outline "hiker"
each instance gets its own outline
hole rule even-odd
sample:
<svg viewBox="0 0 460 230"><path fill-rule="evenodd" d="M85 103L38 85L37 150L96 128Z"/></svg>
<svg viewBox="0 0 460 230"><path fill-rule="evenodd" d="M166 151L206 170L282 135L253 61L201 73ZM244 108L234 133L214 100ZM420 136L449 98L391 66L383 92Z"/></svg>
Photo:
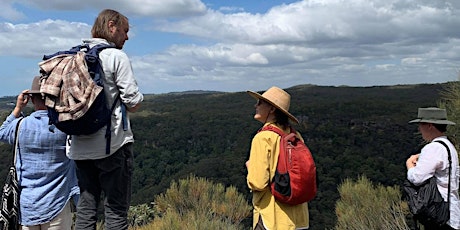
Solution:
<svg viewBox="0 0 460 230"><path fill-rule="evenodd" d="M72 135L69 158L76 160L77 172L81 195L77 208L76 230L96 229L99 202L103 191L104 197L104 224L106 230L123 230L128 229L127 215L131 200L131 183L133 171L133 145L134 140L129 119L129 113L124 113L125 108L128 112L136 112L143 100L143 96L139 91L128 56L121 49L128 38L129 22L127 17L116 11L109 9L105 9L100 12L95 21L91 31L93 37L82 41L91 47L103 43L115 45L117 48L108 48L101 51L99 56L104 73L103 79L104 83L104 92L107 99L107 105L111 106L115 100L120 99L116 105L112 115L111 126L111 141L109 150L106 154L106 128L102 128L94 134L84 135Z"/></svg>
<svg viewBox="0 0 460 230"><path fill-rule="evenodd" d="M431 107L429 108L419 108L417 119L412 120L408 123L417 123L419 132L420 132L424 141L428 143L422 148L420 153L411 156L406 160L407 174L407 179L412 183L416 185L421 184L433 176L437 177L437 187L444 200L447 201L448 185L448 173L449 167L448 154L446 147L435 141L443 141L448 147L451 154L451 177L450 184L451 188L450 195L450 218L444 226L440 227L433 224L425 224L425 230L438 229L436 230L460 229L460 204L458 192L459 184L459 164L457 151L452 143L447 137L445 133L447 129L447 125L455 125L454 122L447 120L447 114L445 109Z"/></svg>
<svg viewBox="0 0 460 230"><path fill-rule="evenodd" d="M20 222L23 230L46 229L71 229L72 222L71 206L78 201L79 191L74 161L69 159L66 155L66 145L67 135L57 130L53 133L49 129L47 109L39 90L40 78L36 76L33 80L31 89L22 91L18 96L15 108L0 127L0 141L14 144L16 136L16 126L18 122L23 117L18 131L18 146L16 161L16 167L18 175L18 185L21 191L19 200L20 208ZM33 104L35 111L24 118L22 112L30 100Z"/></svg>
<svg viewBox="0 0 460 230"><path fill-rule="evenodd" d="M253 229L257 230L261 230L265 229L269 230L280 229L290 230L299 229L308 229L309 225L309 219L308 206L307 202L297 205L290 205L282 203L276 200L272 194L270 188L270 182L275 172L278 158L280 142L280 136L274 132L268 131L263 131L256 134L252 140L249 159L246 163L248 172L247 177L247 184L253 195L252 200L254 208L253 211ZM283 90L277 87L272 87L262 94L251 91L247 91L249 95L258 100L255 106L255 112L254 119L260 122L265 126L271 125L279 128L286 133L290 132L290 120L296 123L300 123L293 115L289 113L290 101L290 95Z"/></svg>

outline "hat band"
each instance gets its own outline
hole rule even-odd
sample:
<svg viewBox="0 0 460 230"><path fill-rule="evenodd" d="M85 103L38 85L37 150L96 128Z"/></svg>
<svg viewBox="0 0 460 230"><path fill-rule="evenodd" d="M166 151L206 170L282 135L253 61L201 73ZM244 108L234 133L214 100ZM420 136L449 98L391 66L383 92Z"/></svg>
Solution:
<svg viewBox="0 0 460 230"><path fill-rule="evenodd" d="M427 120L446 120L447 122L447 119L445 118L436 118L432 117L434 118L424 117L419 117L416 119Z"/></svg>

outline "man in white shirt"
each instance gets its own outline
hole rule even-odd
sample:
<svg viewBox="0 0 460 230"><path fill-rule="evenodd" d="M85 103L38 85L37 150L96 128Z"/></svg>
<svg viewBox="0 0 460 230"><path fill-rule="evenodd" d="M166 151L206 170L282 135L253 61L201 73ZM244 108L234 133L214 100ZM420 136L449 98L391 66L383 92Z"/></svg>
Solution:
<svg viewBox="0 0 460 230"><path fill-rule="evenodd" d="M418 128L424 141L429 143L422 148L421 153L413 155L406 160L407 174L407 179L414 184L418 185L435 176L437 180L437 187L444 200L447 201L449 170L448 152L445 146L436 141L443 141L448 147L451 154L451 164L450 199L450 218L446 225L441 226L434 224L424 224L425 230L429 230L433 229L440 230L460 229L460 204L458 192L460 171L459 170L458 154L454 146L445 134L448 125L455 125L454 122L447 120L447 114L445 109L432 107L428 108L418 108L418 118L408 123L418 123Z"/></svg>
<svg viewBox="0 0 460 230"><path fill-rule="evenodd" d="M76 230L96 229L97 211L102 191L104 195L104 225L106 230L128 230L127 213L130 205L131 195L131 180L133 172L133 145L134 140L129 119L129 112L136 112L144 97L139 91L128 56L121 49L128 38L129 24L127 17L114 10L106 9L101 12L96 19L92 29L92 38L82 41L91 47L103 43L113 45L117 48L106 48L100 52L99 56L103 71L104 91L109 107L117 100L117 104L114 109L111 122L111 140L107 153L106 138L106 129L102 128L94 134L86 135L72 135L72 142L70 147L69 158L75 160L81 196L77 207Z"/></svg>

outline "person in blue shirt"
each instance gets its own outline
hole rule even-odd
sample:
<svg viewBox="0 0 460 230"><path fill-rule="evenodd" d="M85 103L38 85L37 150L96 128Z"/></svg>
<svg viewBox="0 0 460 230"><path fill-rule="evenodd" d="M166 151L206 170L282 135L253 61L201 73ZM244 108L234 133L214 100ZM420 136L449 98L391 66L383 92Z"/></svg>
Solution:
<svg viewBox="0 0 460 230"><path fill-rule="evenodd" d="M20 190L20 223L23 230L47 229L52 230L71 230L72 222L71 203L77 201L80 193L77 181L75 162L66 156L66 147L67 135L56 129L52 133L49 128L47 110L40 90L40 77L34 77L31 89L22 91L18 96L15 108L0 127L0 141L13 144L16 137L16 126L21 117L23 117L19 129L16 165ZM22 112L30 100L33 104L35 111L24 118Z"/></svg>

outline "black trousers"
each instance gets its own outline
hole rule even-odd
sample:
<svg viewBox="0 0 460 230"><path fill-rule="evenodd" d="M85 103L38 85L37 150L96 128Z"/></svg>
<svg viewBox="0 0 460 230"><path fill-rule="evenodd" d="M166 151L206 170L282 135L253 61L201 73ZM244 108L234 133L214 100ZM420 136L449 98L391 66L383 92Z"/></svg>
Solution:
<svg viewBox="0 0 460 230"><path fill-rule="evenodd" d="M254 230L266 230L263 224L261 216L259 216L259 218L258 222L255 227Z"/></svg>
<svg viewBox="0 0 460 230"><path fill-rule="evenodd" d="M266 230L266 229L263 224L263 222L261 216L259 216L259 218L258 222L255 227L254 230Z"/></svg>
<svg viewBox="0 0 460 230"><path fill-rule="evenodd" d="M446 224L442 226L434 225L426 224L428 225L424 225L424 229L427 230L455 230L455 229Z"/></svg>
<svg viewBox="0 0 460 230"><path fill-rule="evenodd" d="M97 209L102 191L105 195L104 202L105 230L128 230L127 215L130 203L131 195L131 181L133 170L133 148L132 143L127 143L109 157L95 160L76 160L77 172L77 176L79 181L80 191L80 197L77 208L76 226L75 230L96 230L97 214Z"/></svg>

